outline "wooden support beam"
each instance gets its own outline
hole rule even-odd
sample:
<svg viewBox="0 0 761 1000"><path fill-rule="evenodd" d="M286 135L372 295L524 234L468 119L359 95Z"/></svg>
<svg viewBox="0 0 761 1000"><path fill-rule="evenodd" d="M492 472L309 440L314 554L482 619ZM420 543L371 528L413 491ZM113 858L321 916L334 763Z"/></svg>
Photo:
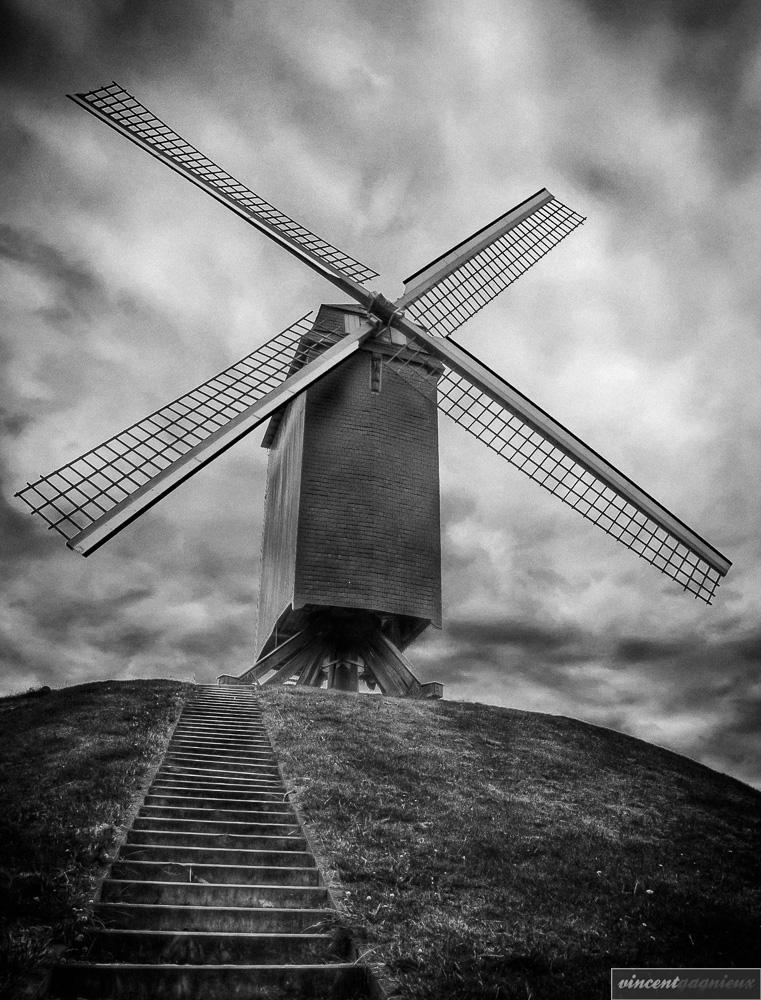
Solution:
<svg viewBox="0 0 761 1000"><path fill-rule="evenodd" d="M371 642L371 646L378 657L385 664L387 668L398 680L402 687L404 696L420 697L422 691L421 686L414 673L410 662L400 649L385 635L379 633Z"/></svg>
<svg viewBox="0 0 761 1000"><path fill-rule="evenodd" d="M270 670L276 670L284 663L286 658L292 656L305 646L312 642L312 636L304 629L282 643L242 674L235 678L228 675L223 675L218 679L219 683L251 684L256 682Z"/></svg>
<svg viewBox="0 0 761 1000"><path fill-rule="evenodd" d="M283 661L283 665L278 668L263 684L264 687L275 686L282 684L289 680L295 673L299 673L308 665L312 662L314 653L310 643L290 655Z"/></svg>

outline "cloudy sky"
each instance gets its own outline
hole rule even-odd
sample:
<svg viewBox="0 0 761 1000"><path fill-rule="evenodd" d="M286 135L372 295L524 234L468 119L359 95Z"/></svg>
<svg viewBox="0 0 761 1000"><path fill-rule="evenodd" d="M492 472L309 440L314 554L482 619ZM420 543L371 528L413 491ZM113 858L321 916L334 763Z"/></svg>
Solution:
<svg viewBox="0 0 761 1000"><path fill-rule="evenodd" d="M4 0L0 60L2 459L0 652L2 693L109 677L172 676L206 681L250 666L255 638L265 461L257 431L85 561L27 515L12 493L228 365L335 292L212 200L64 98L115 79L223 166L286 212L380 271L386 296L400 294L402 278L544 185L589 221L458 334L460 340L728 555L735 565L708 608L556 501L443 417L441 428L444 625L408 650L422 679L441 679L449 696L573 716L663 744L761 787L761 547L759 543L761 384L761 6L754 2L494 0L207 2Z"/></svg>

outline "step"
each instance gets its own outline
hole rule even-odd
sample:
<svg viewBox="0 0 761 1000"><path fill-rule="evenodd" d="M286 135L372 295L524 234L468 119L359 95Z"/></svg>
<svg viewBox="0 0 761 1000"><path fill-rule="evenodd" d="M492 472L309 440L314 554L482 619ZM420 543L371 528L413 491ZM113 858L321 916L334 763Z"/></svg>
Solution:
<svg viewBox="0 0 761 1000"><path fill-rule="evenodd" d="M239 788L242 790L258 787L273 788L273 780L268 777L263 778L255 776L243 777L227 774L205 775L197 772L189 773L185 770L169 768L156 773L154 785L168 785L179 786L184 784L194 788L202 787Z"/></svg>
<svg viewBox="0 0 761 1000"><path fill-rule="evenodd" d="M261 793L262 797L269 797L273 795L284 797L287 793L282 781L276 781L270 778L242 777L234 775L215 775L204 778L202 774L170 773L157 776L147 794L154 794L154 787L170 789L169 793L163 791L159 794L178 794L177 790L183 787L189 789L188 794L195 797L214 796L217 791L237 793L244 797L256 797Z"/></svg>
<svg viewBox="0 0 761 1000"><path fill-rule="evenodd" d="M102 902L95 904L94 915L104 926L145 930L149 929L260 933L325 933L334 928L339 917L336 910L325 908L320 909L259 907L233 907Z"/></svg>
<svg viewBox="0 0 761 1000"><path fill-rule="evenodd" d="M179 806L183 808L198 808L253 809L257 807L257 803L263 807L275 804L287 804L287 799L285 793L266 790L257 790L243 795L239 790L231 790L228 794L220 790L211 795L205 795L200 792L186 795L171 794L164 792L154 794L150 791L145 798L145 804L159 806Z"/></svg>
<svg viewBox="0 0 761 1000"><path fill-rule="evenodd" d="M221 709L202 710L184 710L179 718L184 722L196 722L204 724L219 724L233 728L238 725L251 726L256 726L259 730L264 731L262 716L253 712L235 711L228 711Z"/></svg>
<svg viewBox="0 0 761 1000"><path fill-rule="evenodd" d="M72 962L55 968L52 986L54 992L65 1000L82 997L102 1000L107 997L128 997L132 1000L259 1000L294 1000L299 997L308 997L312 1000L368 995L368 973L364 967L350 963L299 965L207 965L100 964Z"/></svg>
<svg viewBox="0 0 761 1000"><path fill-rule="evenodd" d="M189 773L197 773L201 775L220 773L239 774L243 776L258 776L275 778L279 779L279 771L276 764L251 762L250 760L220 760L214 757L205 757L201 755L185 754L168 752L164 758L165 766L172 764L181 765Z"/></svg>
<svg viewBox="0 0 761 1000"><path fill-rule="evenodd" d="M269 835L286 836L293 834L301 836L301 829L294 816L290 818L290 822L271 822L265 821L247 822L236 820L188 819L144 816L138 815L133 822L132 829L138 831L158 830L210 834L236 834L265 836Z"/></svg>
<svg viewBox="0 0 761 1000"><path fill-rule="evenodd" d="M227 767L238 763L245 766L260 765L277 770L276 758L272 750L253 753L246 752L222 755L210 750L175 747L169 746L164 757L165 762L178 757L182 761L193 759L205 764L215 765L218 761Z"/></svg>
<svg viewBox="0 0 761 1000"><path fill-rule="evenodd" d="M270 773L259 773L255 771L246 772L219 770L213 770L202 768L198 768L193 765L168 764L162 767L156 774L156 778L187 778L199 781L219 781L223 783L246 783L250 785L259 784L271 786L278 783L282 784L282 779L277 775Z"/></svg>
<svg viewBox="0 0 761 1000"><path fill-rule="evenodd" d="M192 749L202 749L214 752L218 750L238 750L244 753L251 751L272 753L272 745L264 741L236 739L228 739L221 737L209 737L198 735L186 735L181 733L174 736L170 742L170 746L177 747L186 746Z"/></svg>
<svg viewBox="0 0 761 1000"><path fill-rule="evenodd" d="M271 850L283 851L296 850L304 851L307 845L299 827L294 827L291 835L247 834L223 832L193 832L185 830L136 829L134 827L127 832L126 845L150 845L173 846L184 848L221 848L250 851Z"/></svg>
<svg viewBox="0 0 761 1000"><path fill-rule="evenodd" d="M281 783L279 787L270 782L221 780L217 779L206 781L180 778L174 779L161 778L153 783L148 791L148 795L188 795L196 798L203 796L214 798L257 798L258 794L269 796L273 794L284 800L286 793Z"/></svg>
<svg viewBox="0 0 761 1000"><path fill-rule="evenodd" d="M261 822L290 822L295 815L287 803L280 804L251 802L248 809L223 809L183 808L179 806L163 806L145 805L141 806L138 813L139 817L195 820L208 821L212 820L246 822L256 823Z"/></svg>
<svg viewBox="0 0 761 1000"><path fill-rule="evenodd" d="M218 719L208 719L204 721L194 717L190 718L181 717L178 721L175 732L191 735L216 736L223 739L247 739L265 742L269 742L269 738L265 729L254 721L244 722L225 721Z"/></svg>
<svg viewBox="0 0 761 1000"><path fill-rule="evenodd" d="M231 733L225 730L220 730L213 728L184 727L179 724L173 735L190 740L200 740L208 742L236 742L264 749L271 749L272 745L268 738L261 734L253 732L247 733Z"/></svg>
<svg viewBox="0 0 761 1000"><path fill-rule="evenodd" d="M269 780L280 779L280 773L276 764L269 760L259 760L255 758L227 758L216 756L168 752L161 769L166 773L179 769L189 774L194 774L203 777L216 774L258 778Z"/></svg>
<svg viewBox="0 0 761 1000"><path fill-rule="evenodd" d="M123 880L108 878L102 884L100 901L185 905L220 906L271 906L277 908L323 908L329 905L327 890L324 886L288 886L265 884L257 885L235 884L210 884L198 882Z"/></svg>
<svg viewBox="0 0 761 1000"><path fill-rule="evenodd" d="M208 719L204 721L198 718L192 718L180 717L174 732L180 732L197 733L202 735L217 734L226 738L237 738L269 741L268 734L264 727L253 720L251 722L233 727L215 720Z"/></svg>
<svg viewBox="0 0 761 1000"><path fill-rule="evenodd" d="M216 777L221 780L232 781L238 779L245 781L266 781L271 782L277 779L281 780L280 775L273 772L264 772L258 769L251 771L220 769L199 766L195 763L175 761L163 762L155 776L168 777L191 777L201 780L208 780Z"/></svg>
<svg viewBox="0 0 761 1000"><path fill-rule="evenodd" d="M233 964L304 964L330 962L338 957L332 934L286 933L234 933L198 931L104 929L94 933L87 960L98 962L158 963L183 965L190 964L228 965Z"/></svg>
<svg viewBox="0 0 761 1000"><path fill-rule="evenodd" d="M164 862L171 860L179 863L237 865L288 866L309 866L312 862L312 856L309 852L294 850L251 850L205 847L192 847L171 845L127 843L120 848L118 858L125 860L144 860Z"/></svg>
<svg viewBox="0 0 761 1000"><path fill-rule="evenodd" d="M170 746L178 742L187 743L199 743L203 745L216 744L226 748L232 745L240 745L247 751L251 749L272 752L272 744L264 738L251 736L245 737L234 734L216 734L180 731L173 733Z"/></svg>
<svg viewBox="0 0 761 1000"><path fill-rule="evenodd" d="M166 859L156 861L118 858L112 864L110 877L115 880L173 881L180 884L241 885L269 885L307 887L319 887L322 883L320 874L310 855L310 863L299 865L246 865L172 862Z"/></svg>

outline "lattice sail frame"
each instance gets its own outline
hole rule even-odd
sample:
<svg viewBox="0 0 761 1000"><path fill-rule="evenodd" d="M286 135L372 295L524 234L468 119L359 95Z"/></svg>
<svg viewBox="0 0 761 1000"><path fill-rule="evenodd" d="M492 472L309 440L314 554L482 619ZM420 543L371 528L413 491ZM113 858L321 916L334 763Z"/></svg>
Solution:
<svg viewBox="0 0 761 1000"><path fill-rule="evenodd" d="M78 458L23 488L16 495L69 542L139 491L149 487L151 482L214 434L223 429L307 363L321 347L331 346L337 340L333 331L318 332L313 326L312 313L308 313L253 352L193 389L120 432Z"/></svg>
<svg viewBox="0 0 761 1000"><path fill-rule="evenodd" d="M543 189L405 281L405 292L395 305L404 310L408 318L434 333L448 336L495 298L586 220Z"/></svg>
<svg viewBox="0 0 761 1000"><path fill-rule="evenodd" d="M276 233L287 242L336 271L360 283L378 277L378 273L313 233L273 206L216 164L188 142L116 82L88 92L71 95L72 99L139 145L209 192L261 228Z"/></svg>
<svg viewBox="0 0 761 1000"><path fill-rule="evenodd" d="M678 538L665 527L521 416L479 388L444 361L442 374L433 374L415 359L416 349L407 344L387 367L436 402L442 412L542 487L672 579L697 598L709 604L725 574Z"/></svg>

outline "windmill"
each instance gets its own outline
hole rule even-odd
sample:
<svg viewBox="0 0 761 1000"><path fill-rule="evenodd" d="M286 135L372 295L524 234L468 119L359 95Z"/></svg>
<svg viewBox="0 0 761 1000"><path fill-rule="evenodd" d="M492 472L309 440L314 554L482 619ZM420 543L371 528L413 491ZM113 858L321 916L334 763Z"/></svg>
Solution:
<svg viewBox="0 0 761 1000"><path fill-rule="evenodd" d="M440 697L441 684L420 685L403 651L428 625L441 626L441 606L437 412L441 411L544 488L707 604L731 565L723 555L587 445L451 338L454 332L585 220L543 189L409 277L402 295L394 303L366 286L378 274L293 221L203 155L116 83L71 97L80 106L211 195L339 289L351 302L321 306L316 315L307 314L240 361L59 469L20 490L18 496L64 538L70 548L86 556L264 421L270 420L263 443L269 449L257 661L243 676L221 680L273 684L290 682L356 691L361 680L387 694Z"/></svg>

